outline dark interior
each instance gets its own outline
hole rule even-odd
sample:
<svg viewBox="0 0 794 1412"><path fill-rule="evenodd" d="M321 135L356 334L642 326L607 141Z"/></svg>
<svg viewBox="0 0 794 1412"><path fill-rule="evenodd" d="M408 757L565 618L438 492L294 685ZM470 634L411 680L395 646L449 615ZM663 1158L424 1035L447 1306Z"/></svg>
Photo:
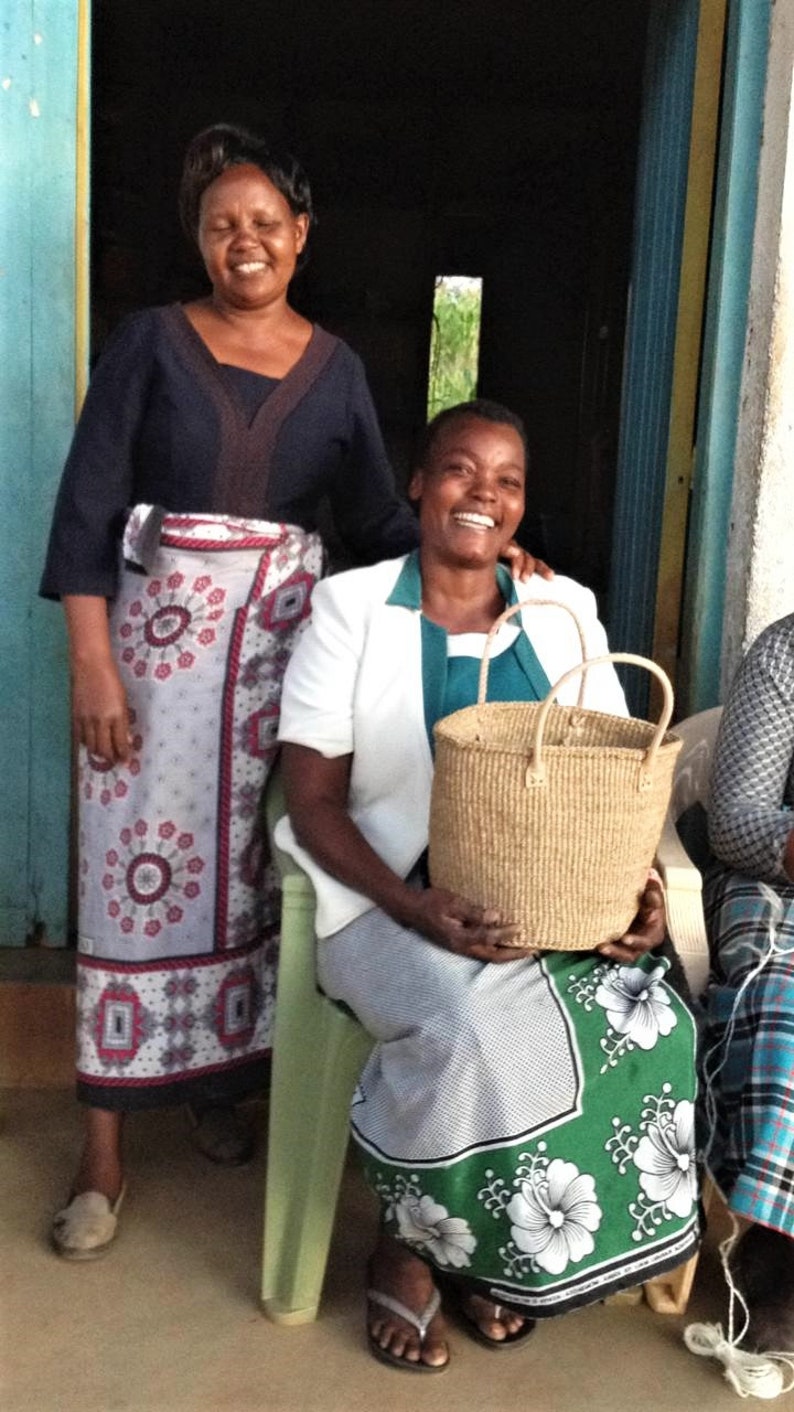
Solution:
<svg viewBox="0 0 794 1412"><path fill-rule="evenodd" d="M601 591L607 581L646 17L639 0L311 0L93 0L93 352L121 316L140 306L194 296L205 289L200 264L181 235L174 208L182 154L191 135L216 120L241 122L297 152L310 174L318 217L309 264L293 288L296 307L352 343L365 362L399 481L405 484L413 440L424 421L434 276L441 273L478 274L484 281L479 393L505 402L525 417L533 455L524 538L532 548Z"/></svg>

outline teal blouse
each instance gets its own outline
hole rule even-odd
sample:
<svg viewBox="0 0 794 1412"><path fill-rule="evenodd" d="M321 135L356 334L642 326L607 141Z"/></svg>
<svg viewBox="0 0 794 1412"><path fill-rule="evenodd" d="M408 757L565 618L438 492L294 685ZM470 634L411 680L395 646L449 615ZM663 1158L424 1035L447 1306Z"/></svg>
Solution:
<svg viewBox="0 0 794 1412"><path fill-rule="evenodd" d="M421 623L422 671L425 723L432 752L433 748L433 727L439 718L476 702L480 661L472 657L448 656L447 631L423 616ZM491 661L488 685L488 701L534 701L544 699L551 685L526 633L521 630L514 643ZM421 580L418 551L413 551L408 557L388 601L391 604L421 611ZM507 605L518 601L514 583L507 569L501 563L497 568L497 582ZM520 612L510 621L521 627Z"/></svg>

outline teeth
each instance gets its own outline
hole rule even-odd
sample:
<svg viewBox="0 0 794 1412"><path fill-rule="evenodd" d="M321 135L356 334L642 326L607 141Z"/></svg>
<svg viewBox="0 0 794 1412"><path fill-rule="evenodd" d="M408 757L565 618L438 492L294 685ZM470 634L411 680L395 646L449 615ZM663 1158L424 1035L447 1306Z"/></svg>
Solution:
<svg viewBox="0 0 794 1412"><path fill-rule="evenodd" d="M265 262L246 262L235 267L235 271L245 275L259 272L267 268Z"/></svg>
<svg viewBox="0 0 794 1412"><path fill-rule="evenodd" d="M460 512L452 516L458 523L487 528L495 528L495 522L491 517L471 512Z"/></svg>

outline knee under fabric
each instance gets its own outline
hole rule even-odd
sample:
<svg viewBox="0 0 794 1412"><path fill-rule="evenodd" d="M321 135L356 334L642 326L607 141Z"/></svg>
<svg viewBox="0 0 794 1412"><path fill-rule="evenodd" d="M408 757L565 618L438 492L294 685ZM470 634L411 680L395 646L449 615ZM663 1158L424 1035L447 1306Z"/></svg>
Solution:
<svg viewBox="0 0 794 1412"><path fill-rule="evenodd" d="M724 1334L721 1324L693 1323L685 1328L683 1336L686 1347L699 1356L712 1357L722 1364L725 1378L741 1397L754 1396L764 1400L771 1400L794 1388L794 1351L785 1350L754 1354L739 1347L749 1328L749 1312L746 1302L734 1281L730 1266L730 1258L739 1237L739 1225L731 1211L731 1234L720 1244L719 1253L729 1293L728 1329ZM733 1032L741 998L747 989L774 958L792 954L794 948L780 949L777 940L777 930L783 914L782 904L776 892L762 882L759 887L769 904L768 944L758 963L747 975L738 989L729 1021L723 1034L704 1056L703 1069L705 1106L710 1134L714 1134L716 1114L712 1083L723 1066ZM737 1304L741 1310L742 1322L738 1333L736 1325ZM710 1142L702 1156L708 1164ZM710 1068L711 1060L718 1061Z"/></svg>

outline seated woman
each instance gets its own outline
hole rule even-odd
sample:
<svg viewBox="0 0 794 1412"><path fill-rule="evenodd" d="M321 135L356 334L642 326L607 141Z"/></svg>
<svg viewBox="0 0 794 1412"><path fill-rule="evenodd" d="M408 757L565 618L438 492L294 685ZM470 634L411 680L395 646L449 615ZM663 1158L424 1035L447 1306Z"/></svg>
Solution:
<svg viewBox="0 0 794 1412"><path fill-rule="evenodd" d="M709 1122L707 1163L733 1212L750 1222L733 1256L734 1271L750 1309L749 1343L760 1351L794 1348L794 904L794 640L794 612L769 626L751 647L735 679L721 721L714 762L709 809L709 840L717 862L706 879L705 898L714 972L708 995L709 1026L704 1047ZM769 955L771 928L779 955ZM760 973L742 990L752 971Z"/></svg>
<svg viewBox="0 0 794 1412"><path fill-rule="evenodd" d="M420 505L420 549L409 556L336 576L317 587L312 618L287 671L280 730L289 815L275 836L305 867L317 888L318 977L325 993L347 1004L377 1041L354 1098L351 1121L369 1181L382 1203L382 1230L368 1272L368 1338L373 1355L405 1369L437 1372L450 1356L437 1283L453 1298L468 1330L491 1347L504 1348L527 1336L536 1318L562 1313L663 1272L692 1255L699 1236L693 1153L694 1033L689 1013L664 982L666 962L645 954L664 939L663 899L657 885L646 888L632 932L594 954L517 952L510 919L432 886L423 877L432 771L432 728L436 719L474 700L485 634L507 601L546 598L570 604L583 624L589 657L607 649L592 593L568 579L513 584L497 560L524 513L526 452L523 426L506 408L480 400L445 411L428 428L410 490ZM492 698L536 700L582 655L575 626L564 609L529 606L497 635L490 676ZM611 665L587 674L586 705L625 715L625 701ZM559 695L576 699L577 681Z"/></svg>

